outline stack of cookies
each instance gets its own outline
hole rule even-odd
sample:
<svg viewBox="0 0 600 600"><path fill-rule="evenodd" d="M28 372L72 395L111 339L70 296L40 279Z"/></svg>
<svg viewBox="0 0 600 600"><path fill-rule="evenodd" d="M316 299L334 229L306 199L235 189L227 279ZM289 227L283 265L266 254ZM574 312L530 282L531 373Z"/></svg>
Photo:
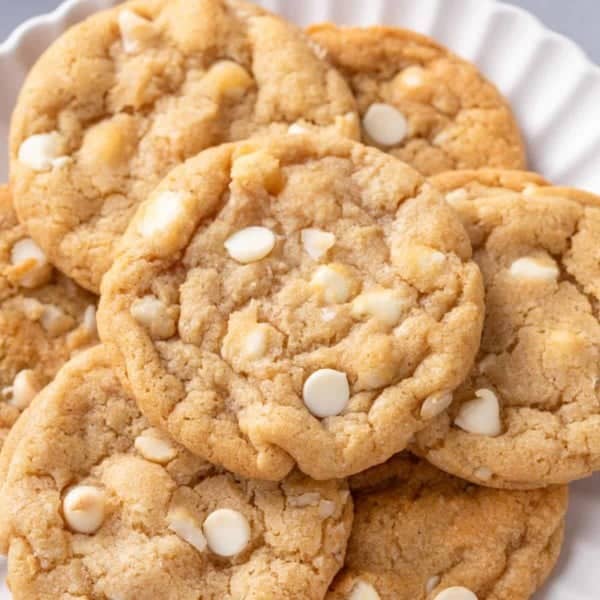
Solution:
<svg viewBox="0 0 600 600"><path fill-rule="evenodd" d="M600 199L578 190L554 187L526 169L524 144L508 104L476 68L426 37L399 29L314 26L305 32L244 0L132 0L70 29L41 57L26 81L11 122L11 183L0 194L0 438L0 551L8 555L8 583L15 599L114 600L526 600L541 586L557 560L563 535L568 483L600 468Z"/></svg>

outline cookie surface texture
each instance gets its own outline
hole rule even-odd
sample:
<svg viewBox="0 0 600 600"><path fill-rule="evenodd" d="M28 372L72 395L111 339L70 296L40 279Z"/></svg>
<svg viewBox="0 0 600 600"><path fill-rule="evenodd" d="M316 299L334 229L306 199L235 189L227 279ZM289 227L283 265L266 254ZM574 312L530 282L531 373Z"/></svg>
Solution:
<svg viewBox="0 0 600 600"><path fill-rule="evenodd" d="M112 371L104 348L99 346L73 359L37 398L29 414L29 427L15 450L5 486L3 517L9 524L3 543L8 543L9 572L8 581L15 599L69 598L150 600L165 599L205 599L323 598L331 579L341 566L352 519L352 502L345 482L314 482L296 472L280 483L248 481L216 469L149 426Z"/></svg>
<svg viewBox="0 0 600 600"><path fill-rule="evenodd" d="M127 384L147 418L194 452L241 475L279 480L296 464L315 479L342 477L383 461L405 446L412 435L446 407L446 398L468 373L479 341L483 305L481 276L472 261L467 235L452 211L418 173L385 153L338 137L302 134L229 145L208 150L172 171L135 215L114 266L104 279L99 321L101 336L110 347L116 364L125 366Z"/></svg>
<svg viewBox="0 0 600 600"><path fill-rule="evenodd" d="M97 341L95 318L96 297L82 289L69 279L52 268L43 252L28 235L25 227L18 223L12 205L11 194L5 185L0 190L0 447L20 414L29 404L35 395L54 375L73 353Z"/></svg>
<svg viewBox="0 0 600 600"><path fill-rule="evenodd" d="M259 131L285 132L291 124L330 127L359 135L354 98L341 76L316 56L301 31L243 0L137 0L97 14L66 32L43 56L31 72L21 93L11 126L11 174L17 211L36 241L59 268L87 289L98 292L102 275L112 262L114 248L137 206L172 167L209 146L245 138Z"/></svg>
<svg viewBox="0 0 600 600"><path fill-rule="evenodd" d="M449 170L488 167L522 169L526 165L525 148L518 125L507 102L493 84L485 79L475 66L457 56L431 39L411 31L384 27L360 28L347 28L324 24L310 27L308 33L324 49L323 53L345 77L357 100L362 121L363 141L389 152L427 175Z"/></svg>
<svg viewBox="0 0 600 600"><path fill-rule="evenodd" d="M398 455L386 463L352 478L351 487L355 502L355 519L344 568L338 575L326 600L528 600L546 579L558 557L562 543L567 499L567 487L563 486L527 491L510 491L479 487L445 474L434 467L409 455Z"/></svg>
<svg viewBox="0 0 600 600"><path fill-rule="evenodd" d="M486 287L486 317L481 347L473 372L454 395L454 403L446 414L417 436L416 450L442 469L480 484L511 488L535 487L582 478L600 468L600 339L599 307L600 291L600 199L578 190L548 186L538 176L516 173L470 172L441 175L433 179L467 227Z"/></svg>

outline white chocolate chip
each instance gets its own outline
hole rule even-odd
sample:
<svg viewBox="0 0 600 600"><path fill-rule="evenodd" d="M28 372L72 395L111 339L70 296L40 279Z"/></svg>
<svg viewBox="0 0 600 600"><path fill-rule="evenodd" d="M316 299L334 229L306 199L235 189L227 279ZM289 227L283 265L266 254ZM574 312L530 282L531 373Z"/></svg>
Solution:
<svg viewBox="0 0 600 600"><path fill-rule="evenodd" d="M324 307L326 308L321 309L321 317L323 321L328 322L334 320L337 315L337 310L334 308L328 307Z"/></svg>
<svg viewBox="0 0 600 600"><path fill-rule="evenodd" d="M435 596L434 600L478 600L477 596L470 590L464 587L459 586L455 586L444 590Z"/></svg>
<svg viewBox="0 0 600 600"><path fill-rule="evenodd" d="M338 415L345 409L349 401L350 395L350 390L346 374L336 370L326 368L318 370L311 374L306 380L303 387L303 400L309 411L317 417L322 418Z"/></svg>
<svg viewBox="0 0 600 600"><path fill-rule="evenodd" d="M311 285L322 293L324 301L329 304L343 303L350 299L351 293L351 282L341 268L329 265L323 265L316 269L311 280Z"/></svg>
<svg viewBox="0 0 600 600"><path fill-rule="evenodd" d="M254 80L247 70L235 61L227 60L220 60L212 65L204 77L203 84L214 97L228 97L234 99L240 99L248 89L254 85Z"/></svg>
<svg viewBox="0 0 600 600"><path fill-rule="evenodd" d="M559 271L556 265L547 263L529 257L525 257L515 260L510 267L510 273L513 277L545 281L556 281L559 275Z"/></svg>
<svg viewBox="0 0 600 600"><path fill-rule="evenodd" d="M441 580L441 578L437 575L430 577L426 583L425 589L427 594L431 593L439 584Z"/></svg>
<svg viewBox="0 0 600 600"><path fill-rule="evenodd" d="M96 309L95 305L89 305L84 312L82 323L84 328L92 335L97 335Z"/></svg>
<svg viewBox="0 0 600 600"><path fill-rule="evenodd" d="M476 469L475 468L474 475L475 477L483 481L489 481L491 478L493 474L491 470L489 468L485 467L480 467Z"/></svg>
<svg viewBox="0 0 600 600"><path fill-rule="evenodd" d="M406 306L406 300L400 298L395 291L382 289L365 292L354 299L352 306L352 315L356 318L362 318L365 316L370 316L375 318L384 324L390 326L397 325Z"/></svg>
<svg viewBox="0 0 600 600"><path fill-rule="evenodd" d="M168 313L167 308L163 302L155 296L148 295L135 301L130 308L130 312L133 317L139 324L148 329L151 337L162 339L166 339L174 335L176 329L175 322Z"/></svg>
<svg viewBox="0 0 600 600"><path fill-rule="evenodd" d="M424 71L422 67L414 66L410 66L402 71L399 75L398 79L403 85L407 87L412 88L420 87L424 83L425 79L424 75Z"/></svg>
<svg viewBox="0 0 600 600"><path fill-rule="evenodd" d="M73 161L72 157L66 156L60 156L52 161L52 167L59 169L69 164Z"/></svg>
<svg viewBox="0 0 600 600"><path fill-rule="evenodd" d="M36 299L32 298L23 298L22 304L23 312L27 319L32 321L36 321L40 319L43 313L44 309L43 304Z"/></svg>
<svg viewBox="0 0 600 600"><path fill-rule="evenodd" d="M319 513L320 517L324 519L332 517L334 515L336 508L336 503L330 500L322 499L319 504Z"/></svg>
<svg viewBox="0 0 600 600"><path fill-rule="evenodd" d="M288 505L292 507L298 507L300 508L308 506L316 506L321 501L321 497L319 493L315 492L308 492L297 496L293 496L288 498Z"/></svg>
<svg viewBox="0 0 600 600"><path fill-rule="evenodd" d="M251 226L237 232L228 238L224 245L229 255L239 263L246 264L258 261L266 257L273 250L275 243L275 236L271 230L267 228L258 226Z"/></svg>
<svg viewBox="0 0 600 600"><path fill-rule="evenodd" d="M74 324L74 320L60 308L52 304L44 306L43 312L40 318L41 325L50 336L55 337L60 335L72 328Z"/></svg>
<svg viewBox="0 0 600 600"><path fill-rule="evenodd" d="M433 394L426 398L421 407L420 415L423 419L430 420L437 416L447 409L451 404L453 400L453 396L452 392L447 391L445 392L440 392Z"/></svg>
<svg viewBox="0 0 600 600"><path fill-rule="evenodd" d="M11 391L11 397L9 403L22 411L29 406L34 397L36 396L40 389L38 383L32 370L27 369L18 372L13 381L13 385L9 388L4 388Z"/></svg>
<svg viewBox="0 0 600 600"><path fill-rule="evenodd" d="M336 236L332 233L317 229L311 228L301 230L301 238L304 249L311 258L316 261L320 260L336 242Z"/></svg>
<svg viewBox="0 0 600 600"><path fill-rule="evenodd" d="M488 389L482 388L475 392L475 398L466 402L462 405L454 422L458 427L470 433L484 435L493 437L499 435L502 431L498 398L494 392Z"/></svg>
<svg viewBox="0 0 600 600"><path fill-rule="evenodd" d="M184 197L181 193L170 191L164 191L148 203L142 206L141 212L142 216L137 223L137 230L143 236L149 238L166 231L182 218L184 213L183 204Z"/></svg>
<svg viewBox="0 0 600 600"><path fill-rule="evenodd" d="M80 485L72 488L66 495L63 501L63 513L69 527L76 532L86 534L91 534L97 531L101 526L105 517L105 497L104 492L96 487L85 485Z"/></svg>
<svg viewBox="0 0 600 600"><path fill-rule="evenodd" d="M523 197L524 196L534 196L538 190L539 186L535 184L530 183L525 186L522 192Z"/></svg>
<svg viewBox="0 0 600 600"><path fill-rule="evenodd" d="M462 189L457 189L451 191L446 194L445 198L446 202L450 204L450 205L454 205L467 200L468 196L466 190Z"/></svg>
<svg viewBox="0 0 600 600"><path fill-rule="evenodd" d="M144 431L140 435L136 437L134 444L136 449L146 460L160 464L167 464L177 456L177 450L170 441L163 436L156 430L149 429Z"/></svg>
<svg viewBox="0 0 600 600"><path fill-rule="evenodd" d="M169 510L167 517L168 528L172 531L179 537L192 546L200 552L204 552L207 546L207 542L203 532L202 527L198 519L186 509L182 507L176 507Z"/></svg>
<svg viewBox="0 0 600 600"><path fill-rule="evenodd" d="M380 600L380 596L374 587L369 583L362 580L358 580L354 585L348 597L348 600Z"/></svg>
<svg viewBox="0 0 600 600"><path fill-rule="evenodd" d="M256 360L261 358L266 354L268 345L268 325L262 324L256 324L246 335L242 347L242 354L244 359L251 360Z"/></svg>
<svg viewBox="0 0 600 600"><path fill-rule="evenodd" d="M124 52L128 54L135 54L141 51L145 42L152 38L156 32L151 21L142 17L131 10L126 9L119 12L118 21Z"/></svg>
<svg viewBox="0 0 600 600"><path fill-rule="evenodd" d="M23 141L19 149L18 156L19 161L35 171L41 172L51 170L54 166L63 166L65 157L60 155L62 142L60 134L57 132L42 134L37 134L30 137Z"/></svg>
<svg viewBox="0 0 600 600"><path fill-rule="evenodd" d="M313 39L308 36L306 40L313 53L321 60L325 60L328 54L326 49L319 44Z"/></svg>
<svg viewBox="0 0 600 600"><path fill-rule="evenodd" d="M405 138L408 132L408 124L404 115L390 104L374 103L367 110L363 118L363 125L367 134L374 142L383 146L393 146L401 143Z"/></svg>
<svg viewBox="0 0 600 600"><path fill-rule="evenodd" d="M303 134L308 132L308 129L302 126L297 123L294 123L288 127L288 134L291 135L296 135Z"/></svg>
<svg viewBox="0 0 600 600"><path fill-rule="evenodd" d="M15 243L12 247L11 252L10 261L13 266L19 269L18 280L20 285L26 288L35 288L48 282L52 272L52 268L49 264L46 256L42 249L30 238L23 238Z"/></svg>
<svg viewBox="0 0 600 600"><path fill-rule="evenodd" d="M209 514L204 523L203 528L210 550L219 556L228 557L235 556L244 550L250 541L251 533L250 526L245 516L239 512L231 509L218 509Z"/></svg>

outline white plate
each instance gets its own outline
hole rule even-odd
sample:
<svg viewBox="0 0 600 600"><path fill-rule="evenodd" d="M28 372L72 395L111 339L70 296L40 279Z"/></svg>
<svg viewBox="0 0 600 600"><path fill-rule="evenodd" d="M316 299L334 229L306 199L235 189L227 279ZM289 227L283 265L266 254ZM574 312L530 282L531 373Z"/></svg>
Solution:
<svg viewBox="0 0 600 600"><path fill-rule="evenodd" d="M326 20L352 25L384 24L408 27L433 36L463 56L474 61L511 101L528 142L531 166L554 182L580 187L600 194L600 69L592 64L578 47L569 40L544 28L541 23L527 12L493 0L260 0L259 3L301 25ZM536 596L536 600L597 600L599 596L595 573L600 557L600 475L573 485L566 540L560 562L550 582ZM9 119L18 90L28 69L43 50L67 27L96 10L117 4L119 0L68 0L52 14L35 18L18 28L0 48L0 79L3 89L0 98L0 137L6 140ZM6 178L6 144L0 144L0 181ZM0 600L9 600L8 592L0 590Z"/></svg>

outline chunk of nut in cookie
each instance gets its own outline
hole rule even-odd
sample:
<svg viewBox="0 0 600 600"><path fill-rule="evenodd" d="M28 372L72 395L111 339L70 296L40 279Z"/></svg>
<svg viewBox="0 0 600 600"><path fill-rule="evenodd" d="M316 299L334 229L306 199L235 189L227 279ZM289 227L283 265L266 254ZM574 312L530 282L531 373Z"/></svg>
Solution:
<svg viewBox="0 0 600 600"><path fill-rule="evenodd" d="M144 47L148 45L157 33L156 29L151 21L130 10L126 9L119 12L118 22L123 48L126 54L138 54Z"/></svg>
<svg viewBox="0 0 600 600"><path fill-rule="evenodd" d="M288 134L291 135L301 135L307 133L308 133L309 130L305 127L301 125L298 123L294 123L289 126L288 130Z"/></svg>
<svg viewBox="0 0 600 600"><path fill-rule="evenodd" d="M342 265L333 264L319 266L315 271L311 279L311 286L314 291L318 293L326 304L339 304L347 302L350 298L352 294L353 282L348 269Z"/></svg>
<svg viewBox="0 0 600 600"><path fill-rule="evenodd" d="M238 511L225 508L223 509L218 509L209 514L203 525L203 529L207 540L208 546L213 553L223 557L231 557L236 555L243 551L249 543L251 536L251 528L245 516Z"/></svg>
<svg viewBox="0 0 600 600"><path fill-rule="evenodd" d="M313 372L306 380L303 387L303 400L310 413L317 417L322 418L338 415L346 408L350 398L350 389L346 373L327 368Z"/></svg>
<svg viewBox="0 0 600 600"><path fill-rule="evenodd" d="M477 596L472 591L467 588L460 586L455 586L446 589L442 591L435 596L434 600L478 600Z"/></svg>
<svg viewBox="0 0 600 600"><path fill-rule="evenodd" d="M137 323L147 329L151 337L157 339L166 339L173 336L176 330L176 324L175 320L169 313L165 304L158 298L152 295L146 295L133 303L130 309L130 313Z"/></svg>
<svg viewBox="0 0 600 600"><path fill-rule="evenodd" d="M399 295L397 291L384 289L377 289L368 291L361 294L354 299L352 305L352 316L358 319L366 317L371 317L376 319L388 326L394 326L398 324L404 311L407 307L407 301Z"/></svg>
<svg viewBox="0 0 600 600"><path fill-rule="evenodd" d="M493 437L501 434L502 428L500 417L500 411L498 398L492 390L483 388L475 391L475 398L464 403L461 407L454 421L455 424L466 432Z"/></svg>
<svg viewBox="0 0 600 600"><path fill-rule="evenodd" d="M169 510L167 517L168 528L176 534L180 538L200 552L205 552L207 545L207 541L202 529L201 523L195 515L187 509L183 507L174 507Z"/></svg>
<svg viewBox="0 0 600 600"><path fill-rule="evenodd" d="M270 254L275 245L275 236L271 230L265 227L257 226L251 226L238 231L232 235L225 241L224 245L230 257L242 264L247 264L261 260Z"/></svg>
<svg viewBox="0 0 600 600"><path fill-rule="evenodd" d="M96 309L96 305L89 305L85 310L83 315L82 324L86 331L91 335L97 335Z"/></svg>
<svg viewBox="0 0 600 600"><path fill-rule="evenodd" d="M406 137L408 133L408 123L405 116L401 112L391 105L382 103L374 103L367 110L363 118L363 126L369 138L381 146L393 146L401 143Z"/></svg>
<svg viewBox="0 0 600 600"><path fill-rule="evenodd" d="M135 121L130 115L121 114L109 119L105 120L89 128L86 133L78 156L80 164L92 171L106 167L110 169L126 164L135 151L137 140Z"/></svg>
<svg viewBox="0 0 600 600"><path fill-rule="evenodd" d="M141 207L139 214L140 216L137 222L137 230L143 237L150 238L168 230L178 221L183 217L184 213L183 204L184 198L183 194L176 192L167 190L159 194Z"/></svg>
<svg viewBox="0 0 600 600"><path fill-rule="evenodd" d="M270 194L276 195L281 191L284 185L284 179L279 160L271 154L262 150L253 150L248 149L234 160L231 170L231 178L234 183L244 189L254 189L261 188Z"/></svg>
<svg viewBox="0 0 600 600"><path fill-rule="evenodd" d="M225 98L234 99L238 99L250 88L254 85L254 80L245 68L233 61L229 60L220 60L213 64L205 74L202 83L210 94L217 99Z"/></svg>
<svg viewBox="0 0 600 600"><path fill-rule="evenodd" d="M445 391L432 394L426 398L421 407L420 415L423 419L430 420L442 413L450 406L453 400L453 395L451 391Z"/></svg>
<svg viewBox="0 0 600 600"><path fill-rule="evenodd" d="M353 586L347 600L380 600L380 597L374 586L367 582L363 580L358 580Z"/></svg>
<svg viewBox="0 0 600 600"><path fill-rule="evenodd" d="M56 337L72 329L75 323L74 319L59 307L53 304L45 305L40 320L40 322L45 331L52 337Z"/></svg>
<svg viewBox="0 0 600 600"><path fill-rule="evenodd" d="M134 445L136 449L146 460L160 464L167 464L177 456L177 450L173 444L162 433L157 430L149 429L141 433L135 440Z"/></svg>
<svg viewBox="0 0 600 600"><path fill-rule="evenodd" d="M525 257L515 260L510 267L510 274L514 277L522 279L526 279L544 281L557 281L559 274L559 270L555 263L551 260L543 261L530 257Z"/></svg>
<svg viewBox="0 0 600 600"><path fill-rule="evenodd" d="M62 155L62 139L59 133L55 131L49 133L33 135L23 141L19 149L18 154L19 162L25 165L35 171L40 172L52 170L55 167L60 167L69 162L69 157Z"/></svg>
<svg viewBox="0 0 600 600"><path fill-rule="evenodd" d="M431 593L439 584L441 580L441 578L437 575L430 577L427 581L425 586L425 590L427 594Z"/></svg>
<svg viewBox="0 0 600 600"><path fill-rule="evenodd" d="M394 84L409 88L417 88L423 85L426 80L426 75L425 70L421 67L414 65L404 69L398 74L394 80Z"/></svg>
<svg viewBox="0 0 600 600"><path fill-rule="evenodd" d="M11 265L15 268L15 278L21 286L29 289L38 287L48 282L52 274L52 267L48 262L46 255L40 247L30 238L23 238L15 243L12 247L10 258Z"/></svg>
<svg viewBox="0 0 600 600"><path fill-rule="evenodd" d="M313 260L318 261L334 246L336 240L336 236L329 232L313 228L309 228L301 230L301 240L305 251Z"/></svg>
<svg viewBox="0 0 600 600"><path fill-rule="evenodd" d="M12 392L10 402L10 404L21 410L23 410L29 406L34 398L40 390L40 386L33 371L28 369L19 371L13 380L13 384L11 387Z"/></svg>
<svg viewBox="0 0 600 600"><path fill-rule="evenodd" d="M105 518L105 493L100 489L96 487L87 485L79 485L70 489L63 500L63 513L68 526L75 532L85 534L93 534L100 528Z"/></svg>

